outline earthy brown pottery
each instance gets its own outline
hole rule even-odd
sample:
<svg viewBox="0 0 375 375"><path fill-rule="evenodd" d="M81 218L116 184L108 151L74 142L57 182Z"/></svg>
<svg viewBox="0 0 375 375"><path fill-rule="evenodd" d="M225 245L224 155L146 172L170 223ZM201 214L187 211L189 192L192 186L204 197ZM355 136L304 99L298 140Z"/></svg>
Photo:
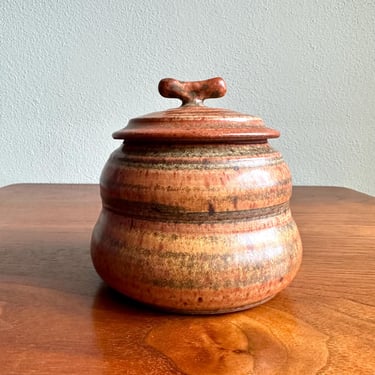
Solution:
<svg viewBox="0 0 375 375"><path fill-rule="evenodd" d="M103 208L93 232L91 249L93 262L99 275L112 287L132 298L161 309L193 314L220 313L246 309L267 301L287 286L295 276L301 263L302 247L299 234L289 208L292 187L290 172L280 153L270 146L266 139L278 137L278 132L265 126L260 118L222 109L204 107L204 99L223 96L227 89L221 77L208 80L196 82L182 82L171 79L163 79L158 86L162 96L182 99L183 105L179 108L154 113L130 120L128 126L114 134L114 138L125 140L119 149L113 152L103 170L100 183Z"/></svg>

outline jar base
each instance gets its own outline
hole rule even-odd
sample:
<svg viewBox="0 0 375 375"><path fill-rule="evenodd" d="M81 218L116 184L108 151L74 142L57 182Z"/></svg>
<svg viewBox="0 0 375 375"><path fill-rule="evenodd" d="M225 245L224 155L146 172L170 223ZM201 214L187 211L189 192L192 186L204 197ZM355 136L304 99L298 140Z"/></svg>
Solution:
<svg viewBox="0 0 375 375"><path fill-rule="evenodd" d="M207 310L203 310L199 309L193 310L174 308L170 307L166 307L140 302L139 303L145 306L148 306L153 309L164 312L171 313L186 315L215 315L233 313L251 309L267 302L276 296L278 293L275 294L256 302L237 307Z"/></svg>

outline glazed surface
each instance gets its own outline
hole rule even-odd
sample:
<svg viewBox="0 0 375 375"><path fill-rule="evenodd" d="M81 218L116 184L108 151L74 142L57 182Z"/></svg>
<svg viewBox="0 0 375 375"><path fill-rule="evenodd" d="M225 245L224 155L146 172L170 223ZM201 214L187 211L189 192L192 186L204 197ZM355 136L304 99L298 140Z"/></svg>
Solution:
<svg viewBox="0 0 375 375"><path fill-rule="evenodd" d="M92 255L95 267L104 280L114 288L135 299L160 308L176 311L195 313L210 313L232 311L248 307L270 298L288 285L294 277L300 265L302 252L298 231L290 212L289 203L292 188L290 173L280 154L266 142L255 144L188 144L183 146L176 144L143 145L134 143L125 143L111 155L101 175L101 191L103 209L92 236Z"/></svg>

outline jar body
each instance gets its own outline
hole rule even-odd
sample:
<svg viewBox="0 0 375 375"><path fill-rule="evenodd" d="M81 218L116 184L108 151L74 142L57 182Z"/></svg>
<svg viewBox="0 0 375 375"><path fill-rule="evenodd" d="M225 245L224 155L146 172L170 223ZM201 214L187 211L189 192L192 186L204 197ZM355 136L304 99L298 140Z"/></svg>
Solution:
<svg viewBox="0 0 375 375"><path fill-rule="evenodd" d="M104 168L101 178L101 193L103 208L92 235L91 254L97 272L111 286L131 298L158 308L185 313L221 313L249 308L270 299L290 283L298 271L302 256L302 247L297 227L291 215L289 204L292 189L290 172L280 153L272 149L268 143L157 144L125 143L113 153Z"/></svg>

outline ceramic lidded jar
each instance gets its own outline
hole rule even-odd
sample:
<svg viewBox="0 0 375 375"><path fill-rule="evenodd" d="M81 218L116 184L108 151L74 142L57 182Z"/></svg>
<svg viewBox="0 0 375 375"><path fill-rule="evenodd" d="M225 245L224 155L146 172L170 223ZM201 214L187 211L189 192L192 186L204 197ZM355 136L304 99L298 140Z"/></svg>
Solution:
<svg viewBox="0 0 375 375"><path fill-rule="evenodd" d="M292 188L290 172L280 153L274 150L266 140L280 136L278 132L265 126L260 118L224 109L203 106L204 99L222 97L226 91L225 83L220 77L204 81L182 82L172 79L165 79L159 82L159 91L164 97L182 99L182 107L149 114L129 121L128 126L114 134L114 139L124 139L123 143L110 157L101 175L100 186L103 207L92 235L91 252L94 265L98 273L111 287L136 300L155 307L176 312L200 314L229 312L250 308L268 300L287 286L295 276L301 263L302 249L300 237L289 207Z"/></svg>

